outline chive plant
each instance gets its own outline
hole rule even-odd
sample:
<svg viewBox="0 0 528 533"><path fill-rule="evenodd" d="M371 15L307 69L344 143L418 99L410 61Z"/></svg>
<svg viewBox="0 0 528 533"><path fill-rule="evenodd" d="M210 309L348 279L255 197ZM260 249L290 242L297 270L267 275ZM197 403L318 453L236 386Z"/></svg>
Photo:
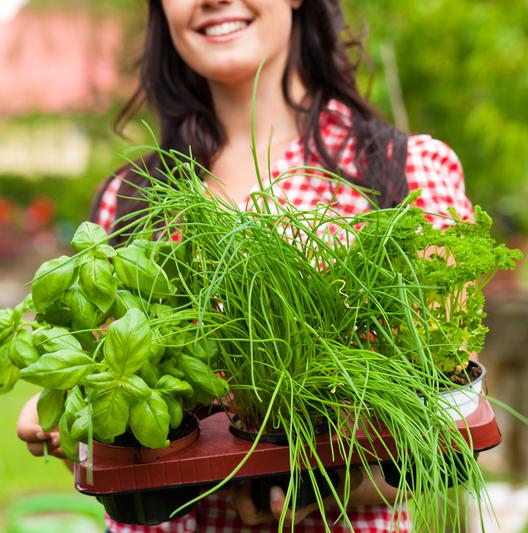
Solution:
<svg viewBox="0 0 528 533"><path fill-rule="evenodd" d="M174 240L176 234L181 242L165 255L175 277L186 280L182 292L196 314L195 342L213 342L219 349L215 354L233 395L225 408L242 428L256 433L256 443L264 432L285 434L290 448L290 482L285 498L294 512L301 471L307 469L323 516L323 500L311 466L315 464L332 493L346 523L352 528L347 513L352 455L357 454L368 476L371 464L382 463L370 445L360 446L356 437L359 428L372 440L377 438L380 423L386 426L395 440L394 460L401 473L396 508L412 498L416 530L444 531L448 521L459 532L462 524L458 493L464 487L483 500L483 482L471 444L465 441L444 409L439 393L447 387L458 387L448 379L450 371L464 375L470 353L481 349L485 331L482 289L498 268L513 268L519 253L496 244L490 235L490 218L477 207L475 224L462 221L452 212L450 227L445 232L434 228L413 204L418 192L393 209L378 209L374 204L368 212L348 218L329 205L319 205L310 210L299 210L280 194L280 182L287 174L252 195L250 209L243 211L207 191L200 178L206 171L184 155L155 147L162 159L162 179L154 179L143 165L135 164L134 171L149 179L152 185L141 191L145 204L140 218L128 222L130 238ZM344 464L343 492L337 493L317 452L314 439L321 421L326 425L336 455ZM340 186L351 186L328 172L326 177ZM177 309L162 318L170 323L181 311ZM296 171L311 174L322 170L307 167ZM283 528L284 512L278 528Z"/></svg>

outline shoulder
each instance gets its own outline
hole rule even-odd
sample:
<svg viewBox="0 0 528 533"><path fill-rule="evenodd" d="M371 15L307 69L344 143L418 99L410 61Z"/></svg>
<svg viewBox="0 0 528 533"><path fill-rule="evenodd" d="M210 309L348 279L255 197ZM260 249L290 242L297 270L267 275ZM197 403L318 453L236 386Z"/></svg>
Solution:
<svg viewBox="0 0 528 533"><path fill-rule="evenodd" d="M92 203L91 220L100 225L109 233L114 229L114 225L119 211L120 215L139 209L144 204L132 201L138 194L142 187L146 185L148 180L137 169L142 165L149 165L153 158L152 154L148 154L142 158L135 161L131 161L118 169L103 181Z"/></svg>
<svg viewBox="0 0 528 533"><path fill-rule="evenodd" d="M112 225L115 219L119 189L122 181L122 176L116 175L107 179L98 193L92 213L92 218L94 222L100 225L105 229L107 233L110 233Z"/></svg>
<svg viewBox="0 0 528 533"><path fill-rule="evenodd" d="M459 159L453 149L443 142L428 135L415 135L408 138L406 166L405 171L410 192L420 189L422 193L416 204L425 211L432 214L449 215L449 208L454 208L461 218L471 220L473 216L473 209L471 203L466 195L463 169ZM440 217L429 216L435 225L441 227L449 223Z"/></svg>
<svg viewBox="0 0 528 533"><path fill-rule="evenodd" d="M119 168L112 174L105 179L100 186L93 200L92 205L90 219L94 222L100 225L110 234L113 224L116 218L116 214L118 201L118 196L123 180L127 179L130 174L130 163Z"/></svg>

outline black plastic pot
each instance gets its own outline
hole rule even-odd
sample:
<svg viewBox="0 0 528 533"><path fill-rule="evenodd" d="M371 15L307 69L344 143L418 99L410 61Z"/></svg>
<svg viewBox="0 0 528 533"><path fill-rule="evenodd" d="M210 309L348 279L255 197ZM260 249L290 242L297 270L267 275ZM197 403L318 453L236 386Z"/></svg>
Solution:
<svg viewBox="0 0 528 533"><path fill-rule="evenodd" d="M251 478L251 490L253 502L259 510L270 510L270 489L274 486L278 486L286 493L290 480L290 473L278 473L273 475ZM313 483L307 470L301 472L295 505L299 508L312 504L317 501ZM273 444L279 446L285 446L289 444L287 434L280 432L275 433L263 433L258 442ZM318 469L313 469L316 484L322 497L325 498L331 494L331 487ZM229 430L235 437L249 441L255 441L258 432L249 432L231 423ZM321 435L328 432L328 422L322 422L315 427L315 435ZM328 469L327 473L334 487L338 486L339 476L335 471Z"/></svg>
<svg viewBox="0 0 528 533"><path fill-rule="evenodd" d="M251 489L252 499L258 509L266 511L270 509L270 489L274 486L281 487L286 494L290 480L290 473L284 473L275 475L256 478L251 478ZM299 486L297 491L296 504L297 509L310 505L317 501L312 481L309 472L305 470L301 472ZM315 482L323 499L331 494L331 489L328 483L319 470L315 469L313 471ZM334 487L337 487L339 480L338 474L333 470L327 469L328 475Z"/></svg>
<svg viewBox="0 0 528 533"><path fill-rule="evenodd" d="M401 478L401 463L396 463L392 461L385 461L380 464L382 474L386 482L390 485L397 488L399 486ZM464 483L468 480L468 475L466 466L462 460L462 454L454 454L454 460L459 483ZM414 480L416 477L416 468L414 462L407 470L405 477L408 487L412 489L414 488ZM452 476L446 473L442 476L444 481L447 479L448 487L452 487L454 481ZM474 458L477 459L479 455L479 451L474 453Z"/></svg>
<svg viewBox="0 0 528 533"><path fill-rule="evenodd" d="M96 496L97 500L102 503L108 515L117 522L150 526L156 525L189 513L190 507L175 515L171 516L174 510L188 501L197 496L199 491L198 487L187 486L182 488L166 488L157 490L141 491L100 496Z"/></svg>

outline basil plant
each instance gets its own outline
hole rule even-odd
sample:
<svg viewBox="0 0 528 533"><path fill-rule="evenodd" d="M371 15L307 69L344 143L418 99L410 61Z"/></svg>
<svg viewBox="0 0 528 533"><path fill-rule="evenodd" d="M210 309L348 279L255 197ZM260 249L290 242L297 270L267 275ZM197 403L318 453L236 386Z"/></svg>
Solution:
<svg viewBox="0 0 528 533"><path fill-rule="evenodd" d="M203 333L189 293L192 283L184 265L184 245L173 242L140 240L115 248L107 244L108 238L103 228L85 221L74 234L72 245L78 253L72 257L63 256L46 262L39 268L32 283L31 294L13 309L0 309L0 392L7 392L21 379L43 387L38 403L38 411L41 427L47 432L59 426L63 451L72 459L77 460L77 442L88 442L89 435L103 443L112 443L116 437L129 432L145 447L155 448L168 446L170 431L179 427L183 419L184 409L210 403L213 397L222 397L228 392L228 384L213 370L217 347L213 338Z"/></svg>

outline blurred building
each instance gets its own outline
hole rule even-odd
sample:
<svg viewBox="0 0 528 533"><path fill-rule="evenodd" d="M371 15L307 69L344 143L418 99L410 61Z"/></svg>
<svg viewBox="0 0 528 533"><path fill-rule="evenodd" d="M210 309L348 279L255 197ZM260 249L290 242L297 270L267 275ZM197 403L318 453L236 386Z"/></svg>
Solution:
<svg viewBox="0 0 528 533"><path fill-rule="evenodd" d="M119 63L123 42L123 30L121 22L111 15L95 16L87 10L71 9L32 9L30 4L10 20L0 24L0 117L32 113L58 113L75 110L99 110L106 105L128 85L120 74Z"/></svg>

